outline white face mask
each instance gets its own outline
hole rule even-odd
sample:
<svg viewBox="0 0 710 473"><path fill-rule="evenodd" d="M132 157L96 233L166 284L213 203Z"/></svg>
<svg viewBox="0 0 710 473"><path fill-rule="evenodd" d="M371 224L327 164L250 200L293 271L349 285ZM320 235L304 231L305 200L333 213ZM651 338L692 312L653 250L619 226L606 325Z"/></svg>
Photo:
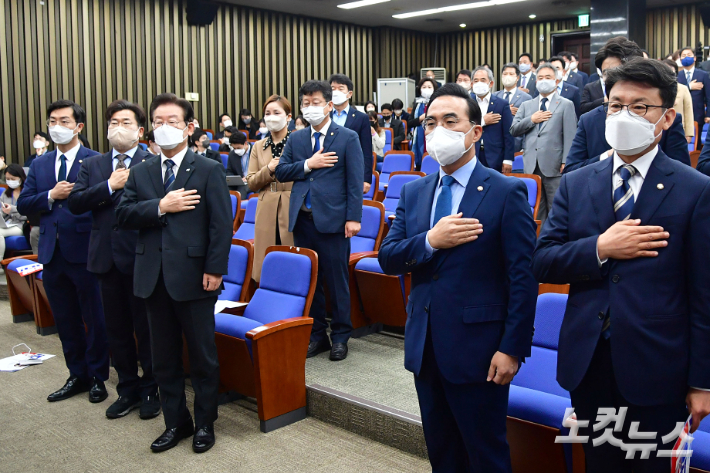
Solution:
<svg viewBox="0 0 710 473"><path fill-rule="evenodd" d="M517 78L516 76L504 75L506 76L502 76L501 82L504 87L509 88L515 86L517 82Z"/></svg>
<svg viewBox="0 0 710 473"><path fill-rule="evenodd" d="M656 123L652 123L641 117L633 117L622 110L621 112L606 118L605 138L611 147L622 155L629 156L637 154L643 151L650 146L659 135L655 135L655 126L665 117L665 112Z"/></svg>
<svg viewBox="0 0 710 473"><path fill-rule="evenodd" d="M269 131L273 132L277 132L282 130L286 126L287 122L287 117L284 115L269 115L264 117L264 120Z"/></svg>
<svg viewBox="0 0 710 473"><path fill-rule="evenodd" d="M401 110L394 110L394 114L397 116L400 116L401 115L403 110L399 109Z"/></svg>
<svg viewBox="0 0 710 473"><path fill-rule="evenodd" d="M478 96L485 96L489 93L490 89L489 84L484 82L476 82L475 84L474 82L472 89L474 94Z"/></svg>
<svg viewBox="0 0 710 473"><path fill-rule="evenodd" d="M235 153L239 156L241 157L242 156L246 153L246 149L242 148L243 149L234 149Z"/></svg>
<svg viewBox="0 0 710 473"><path fill-rule="evenodd" d="M181 130L166 124L154 129L154 134L155 142L161 149L170 150L175 148L187 139L183 136L183 132L188 128L186 127Z"/></svg>
<svg viewBox="0 0 710 473"><path fill-rule="evenodd" d="M118 150L126 150L131 148L133 144L139 140L138 130L130 130L120 126L118 127L108 129L107 137L112 147Z"/></svg>
<svg viewBox="0 0 710 473"><path fill-rule="evenodd" d="M433 88L422 88L421 91L421 96L425 99L429 99L432 95L434 91Z"/></svg>
<svg viewBox="0 0 710 473"><path fill-rule="evenodd" d="M33 142L33 148L36 150L41 150L45 148L46 146L45 142L42 140L37 140Z"/></svg>
<svg viewBox="0 0 710 473"><path fill-rule="evenodd" d="M225 128L229 127L233 125L232 121L229 119L228 119L223 122L223 128Z"/></svg>
<svg viewBox="0 0 710 473"><path fill-rule="evenodd" d="M320 106L309 106L302 109L303 116L307 122L311 124L316 126L323 122L326 116L324 111L324 107Z"/></svg>
<svg viewBox="0 0 710 473"><path fill-rule="evenodd" d="M6 183L10 189L15 189L19 187L21 183L20 180L7 180L6 178Z"/></svg>
<svg viewBox="0 0 710 473"><path fill-rule="evenodd" d="M339 90L333 90L332 93L332 100L335 105L340 105L344 103L348 100L347 94Z"/></svg>
<svg viewBox="0 0 710 473"><path fill-rule="evenodd" d="M530 71L531 67L531 65L529 64L524 64L520 63L519 66L520 72L523 74L525 74Z"/></svg>
<svg viewBox="0 0 710 473"><path fill-rule="evenodd" d="M75 135L74 131L78 129L78 125L73 129L69 129L59 125L49 127L49 132L52 139L54 143L62 145L71 142Z"/></svg>
<svg viewBox="0 0 710 473"><path fill-rule="evenodd" d="M259 133L263 135L264 135L269 132L269 129L266 127L260 127L259 129Z"/></svg>
<svg viewBox="0 0 710 473"><path fill-rule="evenodd" d="M466 133L449 130L441 126L437 126L434 131L426 135L426 145L428 153L438 161L441 166L446 166L455 162L471 149L473 143L467 149L465 146L465 137L474 128L473 124L470 131Z"/></svg>
<svg viewBox="0 0 710 473"><path fill-rule="evenodd" d="M197 120L193 120L194 127L196 128L200 128L199 122Z"/></svg>
<svg viewBox="0 0 710 473"><path fill-rule="evenodd" d="M551 79L545 79L543 80L538 80L536 84L537 90L542 94L548 94L552 92L556 89L557 85L556 81Z"/></svg>
<svg viewBox="0 0 710 473"><path fill-rule="evenodd" d="M579 64L575 61L572 61L569 65L569 70L573 70L577 69L578 65Z"/></svg>
<svg viewBox="0 0 710 473"><path fill-rule="evenodd" d="M300 125L296 125L295 128L297 130L301 130L305 128L305 127L306 126L298 124Z"/></svg>

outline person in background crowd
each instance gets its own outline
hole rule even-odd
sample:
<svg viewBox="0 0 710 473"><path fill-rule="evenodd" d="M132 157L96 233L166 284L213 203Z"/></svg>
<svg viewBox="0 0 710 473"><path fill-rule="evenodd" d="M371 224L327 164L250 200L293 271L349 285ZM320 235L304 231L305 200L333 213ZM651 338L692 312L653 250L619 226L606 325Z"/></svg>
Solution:
<svg viewBox="0 0 710 473"><path fill-rule="evenodd" d="M318 279L310 313L314 321L307 356L312 357L329 350L331 361L345 360L348 352L347 343L353 330L350 315L350 294L348 282L348 264L352 237L359 233L361 226L363 194L362 183L364 161L358 133L331 121L333 85L341 86L343 78L328 82L309 80L299 90L301 109L312 126L307 130L294 133L287 142L276 169L276 179L281 182L294 182L289 204L289 231L293 232L295 245L311 249L318 253ZM328 340L324 283L328 286L331 297L332 313L330 340ZM338 87L340 94L347 95Z"/></svg>
<svg viewBox="0 0 710 473"><path fill-rule="evenodd" d="M381 112L382 118L379 119L379 125L383 128L391 128L393 132L393 136L392 141L393 149L397 150L401 150L401 144L405 139L404 126L400 120L394 116L393 109L393 105L386 103L381 106Z"/></svg>
<svg viewBox="0 0 710 473"><path fill-rule="evenodd" d="M46 153L50 144L50 139L49 135L40 131L38 131L34 134L32 147L36 152L25 160L24 167L30 167L31 163L38 157Z"/></svg>
<svg viewBox="0 0 710 473"><path fill-rule="evenodd" d="M38 263L43 264L44 287L55 321L70 376L63 387L48 396L50 402L64 400L89 390L89 402L96 403L104 401L108 395L104 382L109 376L109 352L100 292L97 279L87 268L87 259L92 222L90 213L75 215L71 213L66 201L73 187L84 159L99 154L80 145L79 135L84 128L86 119L85 111L77 104L69 100L58 100L49 105L47 112L47 123L50 135L57 148L35 159L17 202L17 210L24 215L32 215L41 212L40 226L43 230L39 243Z"/></svg>
<svg viewBox="0 0 710 473"><path fill-rule="evenodd" d="M237 132L230 137L230 144L231 150L228 157L228 162L226 172L227 175L236 176L241 176L243 181L243 185L229 186L230 190L234 190L239 192L242 199L246 199L248 193L247 178L248 169L252 147L243 133Z"/></svg>
<svg viewBox="0 0 710 473"><path fill-rule="evenodd" d="M367 101L364 106L365 113L369 115L369 112L373 112L377 113L377 106L375 102L373 101Z"/></svg>
<svg viewBox="0 0 710 473"><path fill-rule="evenodd" d="M146 133L146 139L148 142L148 149L147 151L152 154L157 156L160 155L160 148L155 142L155 140L153 130L152 130Z"/></svg>
<svg viewBox="0 0 710 473"><path fill-rule="evenodd" d="M575 113L577 117L581 116L580 104L581 100L581 89L573 85L563 81L563 76L564 60L560 57L554 56L547 62L557 69L557 78L559 81L557 87L557 94L562 97L567 99L573 102L575 109Z"/></svg>
<svg viewBox="0 0 710 473"><path fill-rule="evenodd" d="M560 81L559 70L550 62L538 67L537 78L537 89L540 94L539 98L524 102L518 110L510 130L513 136L525 136L524 173L539 175L543 185L537 215L537 219L544 223L552 207L553 198L558 188L568 153L575 135L577 124L573 103L558 94L558 85Z"/></svg>
<svg viewBox="0 0 710 473"><path fill-rule="evenodd" d="M434 80L437 84L438 88L439 87L443 84L437 80L435 72L432 70L427 70L425 74L425 76L426 78Z"/></svg>
<svg viewBox="0 0 710 473"><path fill-rule="evenodd" d="M91 149L90 143L89 142L87 138L81 134L79 134L78 137L82 145L83 146L87 149Z"/></svg>
<svg viewBox="0 0 710 473"><path fill-rule="evenodd" d="M234 126L231 126L224 129L223 137L219 141L221 142L218 149L219 152L228 152L232 150L229 145L231 136L237 133L243 133ZM207 142L209 145L210 141L208 138Z"/></svg>
<svg viewBox="0 0 710 473"><path fill-rule="evenodd" d="M395 118L399 119L404 123L408 123L410 118L410 114L404 109L404 105L401 99L395 99L392 101L392 105Z"/></svg>
<svg viewBox="0 0 710 473"><path fill-rule="evenodd" d="M481 140L476 142L476 156L481 164L499 172L511 172L514 156L515 141L509 130L513 122L513 117L508 102L490 94L494 84L492 71L485 67L479 66L473 72L473 81L472 90L482 114L481 123L483 131Z"/></svg>
<svg viewBox="0 0 710 473"><path fill-rule="evenodd" d="M377 157L377 162L382 162L384 159L384 153L383 149L386 143L386 138L385 131L380 127L376 112L372 111L368 113L372 139L372 148Z"/></svg>
<svg viewBox="0 0 710 473"><path fill-rule="evenodd" d="M127 416L133 408L140 408L140 419L150 419L158 416L161 410L157 384L153 376L149 326L144 302L133 294L134 266L136 254L137 231L117 229L115 209L123 195L123 188L131 169L153 156L142 149L138 143L145 129L146 115L141 107L125 100L116 100L107 107L106 113L108 141L112 148L110 152L84 159L75 184L68 198L69 209L76 215L91 213L92 225L87 264L87 269L98 277L112 363L118 375L118 398L106 411L106 417L113 419ZM139 359L143 376L138 376L138 363Z"/></svg>
<svg viewBox="0 0 710 473"><path fill-rule="evenodd" d="M256 139L261 140L266 138L269 133L269 130L263 118L259 122L259 128Z"/></svg>
<svg viewBox="0 0 710 473"><path fill-rule="evenodd" d="M688 87L678 82L678 89L673 109L676 111L676 115L681 115L687 142L690 144L695 134L695 125L692 103L692 98ZM675 62L671 60L665 59L662 62L672 69L677 77L679 68Z"/></svg>
<svg viewBox="0 0 710 473"><path fill-rule="evenodd" d="M641 49L643 58L646 59L650 58L649 57L649 54L647 50L645 49Z"/></svg>
<svg viewBox="0 0 710 473"><path fill-rule="evenodd" d="M254 144L246 177L250 190L259 194L259 203L256 211L254 248L253 279L259 284L262 265L266 249L274 245L294 245L293 235L289 230L289 204L293 182L281 183L276 178L275 171L285 147L292 133L287 129L286 124L291 118L291 105L288 98L273 94L267 100L263 108L264 119L271 133L267 138ZM304 130L297 133L306 133Z"/></svg>
<svg viewBox="0 0 710 473"><path fill-rule="evenodd" d="M221 291L223 274L227 274L233 229L232 206L222 165L194 153L187 148L187 138L194 132L192 106L188 101L170 93L155 96L150 108L156 141L161 147L161 154L135 167L130 173L124 187L124 194L116 210L119 229L138 230L134 285L134 294L145 300L152 337L153 371L159 387L166 430L150 445L153 452L161 452L173 448L183 439L193 436L192 449L197 453L207 452L215 443L214 424L218 416L219 369L215 335L215 304ZM187 344L194 397L195 426L186 404L183 357L183 338Z"/></svg>
<svg viewBox="0 0 710 473"><path fill-rule="evenodd" d="M475 94L471 91L472 83L472 72L466 69L462 69L464 70L459 71L456 77L456 83L461 86L475 99Z"/></svg>
<svg viewBox="0 0 710 473"><path fill-rule="evenodd" d="M259 131L259 120L254 117L249 109L242 109L240 112L240 117L238 125L238 130L244 130L248 131L248 139L255 140Z"/></svg>
<svg viewBox="0 0 710 473"><path fill-rule="evenodd" d="M577 435L588 438L583 444L587 473L668 473L670 458L661 456L660 450L670 451L678 437L677 426L692 415L692 433L710 410L710 278L710 255L707 250L710 236L710 179L668 157L658 147L661 131L669 129L675 118L676 78L659 60L636 58L606 72L606 92L608 97L606 135L615 151L613 157L565 175L554 200L553 209L539 236L531 267L539 283L570 284L569 297L560 330L557 357L557 382L569 393L579 429ZM613 436L620 443L599 441L602 431L597 426L602 407L625 416L624 422L617 421ZM628 456L622 444L650 454ZM675 431L675 438L664 438Z"/></svg>
<svg viewBox="0 0 710 473"><path fill-rule="evenodd" d="M332 97L333 104L332 121L339 126L347 128L356 132L359 136L362 153L364 161L363 162L364 171L363 176L363 193L367 193L370 188L372 180L373 156L371 131L367 114L362 112L349 105L353 95L354 84L348 76L341 74L333 74L329 80L333 92Z"/></svg>
<svg viewBox="0 0 710 473"><path fill-rule="evenodd" d="M406 369L413 372L429 459L433 472L464 472L511 473L512 469L506 430L509 386L524 358L530 356L538 285L529 266L536 239L536 227L531 215L525 184L519 180L502 176L477 162L474 143L481 137L481 113L474 99L459 86L445 83L431 98L424 124L429 153L442 165L438 172L411 182L402 187L394 221L377 257L384 273L391 275L411 274L411 290L408 303L404 361Z"/></svg>
<svg viewBox="0 0 710 473"><path fill-rule="evenodd" d="M706 107L710 105L710 74L695 67L695 55L692 47L686 47L681 50L680 56L680 60L683 69L678 72L678 82L689 87L692 96L694 121L698 124L698 130L701 132L705 123L710 123L710 117L706 117Z"/></svg>
<svg viewBox="0 0 710 473"><path fill-rule="evenodd" d="M534 64L530 53L523 53L519 56L518 65L521 75L517 86L523 91L533 97L537 96L536 85L536 76L533 70Z"/></svg>
<svg viewBox="0 0 710 473"><path fill-rule="evenodd" d="M300 130L309 127L310 125L301 114L296 117L295 124L295 128L296 130Z"/></svg>
<svg viewBox="0 0 710 473"><path fill-rule="evenodd" d="M508 63L503 66L501 80L504 89L496 92L493 95L502 99L508 103L512 116L516 115L520 106L523 102L533 99L530 95L520 89L517 85L520 79L520 75L518 65L514 63ZM523 136L514 137L515 143L513 151L516 153L521 151L523 147ZM503 172L512 172L512 164L508 164L504 163L502 168ZM510 165L510 170L507 169Z"/></svg>
<svg viewBox="0 0 710 473"><path fill-rule="evenodd" d="M213 160L218 162L222 165L222 160L219 152L214 150L210 147L210 141L208 136L206 132L200 129L198 129L193 132L192 136L192 140L196 148L194 152L202 156Z"/></svg>
<svg viewBox="0 0 710 473"><path fill-rule="evenodd" d="M577 87L581 90L583 90L585 85L588 83L589 77L587 73L578 70L578 59L576 54L567 51L563 51L558 54L564 60L564 75L563 80Z"/></svg>
<svg viewBox="0 0 710 473"><path fill-rule="evenodd" d="M439 86L437 81L431 78L425 77L418 83L419 94L413 105L413 112L408 122L408 129L412 131L413 136L412 143L412 147L415 157L415 169L420 170L424 153L426 153L426 147L424 130L421 125L426 117L427 106L430 98Z"/></svg>
<svg viewBox="0 0 710 473"><path fill-rule="evenodd" d="M219 131L217 131L213 138L218 141L224 137L224 130L228 127L234 126L229 114L224 113L220 115L218 122Z"/></svg>
<svg viewBox="0 0 710 473"><path fill-rule="evenodd" d="M9 236L24 236L23 228L27 221L27 217L19 213L17 209L17 201L20 195L26 180L26 175L22 167L16 163L12 163L6 168L5 178L8 189L0 195L0 209L7 228L0 228L0 254L4 259L5 247L5 238Z"/></svg>
<svg viewBox="0 0 710 473"><path fill-rule="evenodd" d="M196 129L199 128L200 128L199 120L195 117L194 119L193 117L193 124Z"/></svg>

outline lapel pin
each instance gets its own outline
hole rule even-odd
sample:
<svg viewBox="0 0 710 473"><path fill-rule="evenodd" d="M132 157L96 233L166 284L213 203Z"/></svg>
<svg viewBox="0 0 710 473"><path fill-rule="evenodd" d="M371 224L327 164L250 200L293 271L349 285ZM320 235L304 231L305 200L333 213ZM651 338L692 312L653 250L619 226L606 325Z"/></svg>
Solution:
<svg viewBox="0 0 710 473"><path fill-rule="evenodd" d="M191 170L188 168L187 167L186 172L189 172Z"/></svg>
<svg viewBox="0 0 710 473"><path fill-rule="evenodd" d="M334 134L334 132L331 132L331 136L335 135Z"/></svg>
<svg viewBox="0 0 710 473"><path fill-rule="evenodd" d="M479 192L482 191L483 191L483 186L478 186L477 189Z"/></svg>
<svg viewBox="0 0 710 473"><path fill-rule="evenodd" d="M660 190L664 189L664 185L661 183L660 182L657 186L658 189Z"/></svg>
<svg viewBox="0 0 710 473"><path fill-rule="evenodd" d="M80 165L82 162L82 160L79 160Z"/></svg>

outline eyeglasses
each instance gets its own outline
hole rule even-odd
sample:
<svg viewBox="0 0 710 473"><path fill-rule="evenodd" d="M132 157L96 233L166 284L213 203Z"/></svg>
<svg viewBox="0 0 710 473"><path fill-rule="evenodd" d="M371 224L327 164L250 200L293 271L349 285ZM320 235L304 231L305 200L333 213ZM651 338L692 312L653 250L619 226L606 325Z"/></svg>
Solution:
<svg viewBox="0 0 710 473"><path fill-rule="evenodd" d="M632 116L644 117L650 108L659 108L667 110L667 107L656 105L649 105L641 103L627 104L622 104L618 102L608 102L603 104L605 112L608 114L615 115L621 112L625 107L628 114Z"/></svg>
<svg viewBox="0 0 710 473"><path fill-rule="evenodd" d="M75 122L71 120L67 119L64 119L59 121L53 118L47 120L47 126L54 126L59 125L66 128L72 128L72 130L75 126Z"/></svg>
<svg viewBox="0 0 710 473"><path fill-rule="evenodd" d="M446 129L450 130L454 130L459 122L462 121L456 117L445 117L442 124ZM427 132L433 131L440 122L433 118L429 117L424 120L422 125ZM476 125L475 121L466 121Z"/></svg>
<svg viewBox="0 0 710 473"><path fill-rule="evenodd" d="M175 128L179 128L180 127L180 123L184 122L180 120L170 120L166 122L164 122L160 120L157 120L153 122L153 129L158 128L166 124L171 126Z"/></svg>
<svg viewBox="0 0 710 473"><path fill-rule="evenodd" d="M121 126L121 127L128 128L134 125L133 121L129 119L125 119L121 121L117 120L111 120L109 123L109 128L113 128Z"/></svg>

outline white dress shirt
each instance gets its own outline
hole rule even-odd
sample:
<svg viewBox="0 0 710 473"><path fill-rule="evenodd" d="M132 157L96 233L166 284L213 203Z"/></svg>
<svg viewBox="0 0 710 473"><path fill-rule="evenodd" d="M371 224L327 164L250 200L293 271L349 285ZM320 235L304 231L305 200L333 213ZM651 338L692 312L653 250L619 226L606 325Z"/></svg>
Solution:
<svg viewBox="0 0 710 473"><path fill-rule="evenodd" d="M508 98L508 103L511 104L513 103L514 97L517 91L517 87L512 87L514 88L509 91L505 89L502 92L502 97L505 98L505 94L510 94Z"/></svg>
<svg viewBox="0 0 710 473"><path fill-rule="evenodd" d="M538 110L541 110L542 100L543 98L547 98L547 101L545 105L545 107L549 112L550 105L555 98L557 94L557 92L555 92L550 95L546 97L541 96L540 94L538 101Z"/></svg>
<svg viewBox="0 0 710 473"><path fill-rule="evenodd" d="M161 174L164 183L165 178L165 174L167 170L166 163L165 165L166 160L171 159L174 163L172 168L175 178L177 178L178 171L180 167L181 163L185 156L188 149L187 146L185 148L174 156L170 158L166 157L161 151ZM163 217L162 216L166 214L161 212L159 206L159 216Z"/></svg>
<svg viewBox="0 0 710 473"><path fill-rule="evenodd" d="M688 80L688 88L690 85L690 83L694 74L695 67L692 67L692 68L688 70L684 69L683 72L683 73L687 80L689 74L690 80L689 82Z"/></svg>
<svg viewBox="0 0 710 473"><path fill-rule="evenodd" d="M319 142L320 148L324 148L324 141L330 126L331 120L326 116L327 121L320 131L316 131L311 125L311 144L312 148L315 147L315 141L314 134L317 132L321 133L319 138ZM312 171L307 165L307 158L304 162L304 173L308 174Z"/></svg>
<svg viewBox="0 0 710 473"><path fill-rule="evenodd" d="M531 70L526 74L521 74L520 87L527 88L529 91L529 83L532 78L532 70Z"/></svg>
<svg viewBox="0 0 710 473"><path fill-rule="evenodd" d="M134 155L137 150L138 146L136 146L124 153L120 153L115 149L112 150L112 168L114 172L118 163L117 155L123 154L127 156L124 159L124 163L127 169L129 167L131 162ZM114 192L107 180L107 183L110 194L113 194Z"/></svg>
<svg viewBox="0 0 710 473"><path fill-rule="evenodd" d="M477 96L476 97L477 102L481 111L481 126L486 126L485 122L483 117L488 113L488 108L490 101L491 93L489 92L486 96L482 98Z"/></svg>
<svg viewBox="0 0 710 473"><path fill-rule="evenodd" d="M55 165L55 177L58 182L59 178L59 172L61 165L61 161L60 157L64 155L66 159L66 177L68 178L69 174L81 145L81 142L73 148L64 153L63 153L58 149L56 150ZM51 210L54 199L51 198L51 189L48 193L48 202L50 210Z"/></svg>

